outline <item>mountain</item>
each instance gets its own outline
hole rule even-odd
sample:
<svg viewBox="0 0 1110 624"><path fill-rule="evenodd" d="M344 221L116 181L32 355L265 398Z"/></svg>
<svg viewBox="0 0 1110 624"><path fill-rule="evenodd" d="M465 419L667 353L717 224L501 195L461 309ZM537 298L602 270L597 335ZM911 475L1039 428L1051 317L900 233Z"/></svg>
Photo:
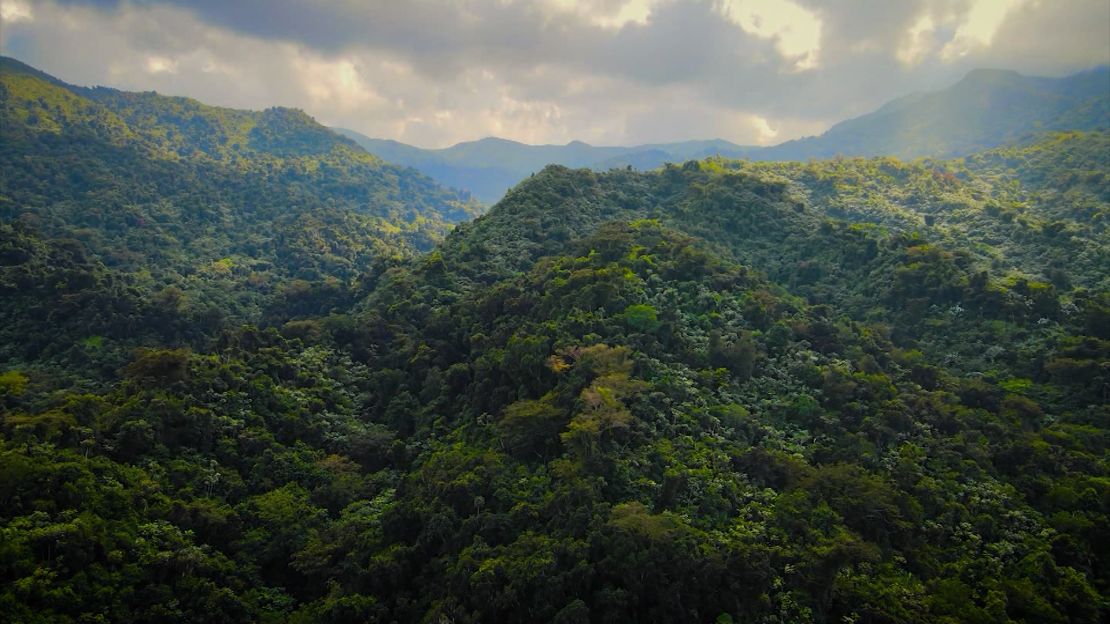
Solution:
<svg viewBox="0 0 1110 624"><path fill-rule="evenodd" d="M294 110L234 111L179 98L70 86L8 58L0 67L0 612L17 622L878 622L900 624L1103 622L1110 610L1110 208L1110 130L1054 131L954 158L847 157L799 162L710 157L644 170L544 167L517 184L487 213L409 168L388 164ZM456 153L489 168L598 154L585 144L532 148L490 139ZM728 149L726 144L696 142L602 155L610 164ZM1095 98L1066 117L1099 109ZM893 108L921 107L924 95Z"/></svg>
<svg viewBox="0 0 1110 624"><path fill-rule="evenodd" d="M646 170L667 164L715 156L761 160L800 160L837 156L895 156L906 159L922 157L952 158L1022 139L1042 131L1110 129L1110 68L1101 68L1062 78L1027 77L1011 71L973 70L954 86L941 91L911 95L890 102L873 113L836 124L821 136L790 141L771 147L740 146L723 140L695 141L627 147L594 147L577 141L564 145L527 145L502 139L490 138L436 150L425 150L393 141L368 138L351 130L337 130L369 151L389 161L411 166L449 187L465 189L485 203L494 203L518 182L548 164L604 170L627 167Z"/></svg>
<svg viewBox="0 0 1110 624"><path fill-rule="evenodd" d="M618 167L654 168L668 162L676 162L716 155L739 157L751 149L720 140L690 141L668 144L651 144L629 147L597 147L576 140L564 145L531 145L493 137L462 143L443 149L421 149L391 140L373 139L351 130L334 129L340 134L353 140L369 152L389 161L413 167L448 187L467 190L484 203L495 203L515 184L549 164L557 164L570 167L589 167L601 170Z"/></svg>
<svg viewBox="0 0 1110 624"><path fill-rule="evenodd" d="M373 560L356 578L362 596L376 598L363 616L490 621L818 621L958 622L977 619L1095 621L1105 613L1106 561L1097 548L1109 528L1106 501L1062 496L1105 477L1110 301L1107 286L1107 133L1070 133L952 161L906 163L890 158L759 164L715 159L645 173L547 168L517 186L485 216L459 227L430 255L387 272L354 314L375 331L350 344L386 387L366 407L371 420L426 446L396 491L370 546L348 533L330 575ZM412 582L382 573L390 569L411 570ZM336 613L342 603L328 600L318 613ZM1029 575L1032 560L1053 573Z"/></svg>
<svg viewBox="0 0 1110 624"><path fill-rule="evenodd" d="M318 134L268 133L257 154L222 123L147 137L167 124L129 104L120 112L36 78L45 106L5 98L4 175L4 234L1 250L5 349L0 385L0 607L15 622L676 622L1102 622L1110 610L1110 462L1110 287L1109 281L1110 132L1058 132L954 159L839 158L823 161L763 162L712 157L648 171L546 167L519 183L490 211L389 262L340 264L350 248L380 240L380 230L357 228L366 206L349 197L385 165L343 143L319 157ZM243 265L278 282L258 314L232 305L254 281ZM279 215L334 206L349 220L284 228ZM177 315L190 306L228 311L251 322L203 326L207 315ZM144 339L112 360L101 353L132 334ZM229 215L192 236L212 205ZM265 237L274 230L303 244L274 249ZM235 261L192 265L179 258L219 258L235 249ZM192 329L215 339L184 343L179 333ZM284 111L272 124L301 124L303 118ZM59 353L73 382L57 381ZM77 125L72 135L37 130ZM153 291L151 280L183 290Z"/></svg>
<svg viewBox="0 0 1110 624"><path fill-rule="evenodd" d="M836 124L821 136L788 142L761 150L756 157L765 160L789 160L830 157L836 155L869 156L890 155L902 158L933 157L953 157L1015 141L1040 131L1105 129L1110 127L1110 68L1103 67L1062 78L1027 77L1012 71L974 70L952 87L941 91L912 95L892 101L873 113Z"/></svg>
<svg viewBox="0 0 1110 624"><path fill-rule="evenodd" d="M259 112L215 108L189 99L68 85L10 58L0 59L0 245L1 362L47 362L86 368L91 360L112 371L136 344L169 343L198 346L218 335L222 328L262 320L297 299L305 309L337 305L337 293L385 264L430 248L453 224L476 215L476 206L413 170L383 162L296 110L275 108Z"/></svg>

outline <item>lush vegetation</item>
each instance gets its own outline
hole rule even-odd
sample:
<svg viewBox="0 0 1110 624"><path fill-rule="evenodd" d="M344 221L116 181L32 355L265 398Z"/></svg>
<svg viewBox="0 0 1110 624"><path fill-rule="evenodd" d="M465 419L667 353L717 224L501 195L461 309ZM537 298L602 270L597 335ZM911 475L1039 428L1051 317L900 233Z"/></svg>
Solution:
<svg viewBox="0 0 1110 624"><path fill-rule="evenodd" d="M71 87L10 59L0 59L0 278L0 356L26 363L67 363L82 371L92 365L118 369L120 356L138 344L180 343L202 348L223 329L247 322L281 322L311 309L322 312L349 304L353 283L373 273L371 269L430 249L454 223L474 216L478 208L413 171L384 163L295 110L273 109L259 113L215 108L182 98Z"/></svg>
<svg viewBox="0 0 1110 624"><path fill-rule="evenodd" d="M385 165L287 110L248 115L145 94L75 90L25 70L4 71L3 93L0 392L0 612L19 622L984 622L1100 622L1110 610L1110 430L1110 291L1107 286L1108 134L1068 132L951 161L844 159L804 163L758 163L712 159L650 172L545 169L516 188L490 212L431 242L471 208L412 173ZM183 121L194 114L216 126L220 139Z"/></svg>

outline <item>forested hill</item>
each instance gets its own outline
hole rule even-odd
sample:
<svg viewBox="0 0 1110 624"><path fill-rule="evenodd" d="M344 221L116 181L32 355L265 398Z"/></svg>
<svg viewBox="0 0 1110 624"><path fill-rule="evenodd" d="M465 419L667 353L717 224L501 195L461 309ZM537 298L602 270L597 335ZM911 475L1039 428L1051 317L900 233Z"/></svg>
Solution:
<svg viewBox="0 0 1110 624"><path fill-rule="evenodd" d="M593 146L577 141L562 145L527 145L494 137L462 143L444 149L426 150L393 141L370 138L349 130L336 130L388 161L410 165L445 184L473 192L480 200L492 203L500 199L509 188L547 164L590 168L599 171L630 166L642 170L716 155L765 161L800 160L838 156L895 156L903 159L956 157L1032 137L1046 131L1110 129L1110 68L1104 67L1061 78L1028 77L1011 71L975 70L947 89L901 97L866 115L838 123L823 134L768 147L743 146L720 140L696 141L623 147Z"/></svg>
<svg viewBox="0 0 1110 624"><path fill-rule="evenodd" d="M357 576L368 616L465 621L1094 622L1106 614L1107 420L1110 302L1106 285L1107 135L1071 133L958 161L904 163L890 158L766 164L711 160L649 173L546 169L519 186L486 216L460 227L432 254L387 272L355 315L364 331L344 344L375 380L366 414L403 440L422 444L413 464L360 534L338 532L331 575L367 559L374 562ZM413 570L411 580L385 579L391 569ZM341 603L329 598L317 613L335 613Z"/></svg>
<svg viewBox="0 0 1110 624"><path fill-rule="evenodd" d="M1110 132L1054 133L1033 144L986 151L958 160L926 160L910 163L891 158L846 158L807 162L756 162L715 159L667 166L656 172L613 171L602 173L551 166L510 192L490 217L463 225L435 252L454 268L461 284L480 283L520 271L544 255L558 254L566 242L589 234L600 222L654 218L712 244L716 250L760 271L814 303L834 303L862 315L874 297L860 280L872 278L890 281L891 271L877 271L868 263L888 259L883 244L898 238L906 246L943 246L966 258L962 263L990 272L997 280L1045 282L1065 290L1077 287L1105 291L1110 285L1105 269L1110 258L1107 203L1110 193L1105 164L1110 145ZM852 262L852 251L861 251L864 255ZM476 266L469 258L483 258Z"/></svg>
<svg viewBox="0 0 1110 624"><path fill-rule="evenodd" d="M36 105L4 95L5 116L47 109L52 120L87 119L76 138L23 126L1 146L21 167L4 167L4 197L24 197L17 220L4 213L4 363L0 372L0 612L20 622L758 622L981 623L1102 622L1110 611L1110 464L1110 290L1107 283L1110 183L1107 132L1058 133L954 160L837 159L796 164L708 159L648 172L547 168L517 186L487 214L456 228L428 252L362 270L349 251L389 233L410 241L420 220L392 231L334 181L391 169L341 143L323 156L245 156L222 138L193 156L166 155L178 134L145 142L140 160L124 135L164 124L143 113L117 114L103 100L61 89ZM297 215L279 245L248 214L284 228L286 213ZM183 261L209 248L221 260L192 269ZM255 326L218 315L224 310L257 310ZM97 193L49 195L89 179ZM216 338L180 349L188 332ZM175 234L201 224L204 236ZM73 383L58 382L62 360Z"/></svg>
<svg viewBox="0 0 1110 624"><path fill-rule="evenodd" d="M211 107L189 99L70 86L14 60L0 59L0 266L0 361L29 363L53 360L75 368L115 370L131 346L148 343L202 346L226 327L307 312L305 301L314 301L316 313L341 305L351 284L379 264L429 249L453 224L476 215L475 205L411 169L388 164L315 122L301 111L277 108L256 112Z"/></svg>

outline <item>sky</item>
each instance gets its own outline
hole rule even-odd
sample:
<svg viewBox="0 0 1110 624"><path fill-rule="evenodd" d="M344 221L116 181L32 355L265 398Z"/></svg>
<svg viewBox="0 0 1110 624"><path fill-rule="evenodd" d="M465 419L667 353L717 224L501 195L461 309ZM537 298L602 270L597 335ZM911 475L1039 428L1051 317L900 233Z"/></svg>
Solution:
<svg viewBox="0 0 1110 624"><path fill-rule="evenodd" d="M528 143L565 143L577 139L600 146L715 138L762 146L822 132L835 122L869 112L894 97L949 86L974 67L1012 69L1028 75L1059 76L1110 62L1110 0L192 0L186 1L0 0L0 51L71 83L188 96L209 104L254 109L281 106L301 108L325 124L425 147L440 147L493 135Z"/></svg>

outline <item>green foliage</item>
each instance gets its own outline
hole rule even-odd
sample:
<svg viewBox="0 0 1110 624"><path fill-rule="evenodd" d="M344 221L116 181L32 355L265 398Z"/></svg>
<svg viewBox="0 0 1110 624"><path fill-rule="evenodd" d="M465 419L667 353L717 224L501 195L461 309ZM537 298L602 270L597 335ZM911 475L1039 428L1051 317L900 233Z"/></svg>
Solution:
<svg viewBox="0 0 1110 624"><path fill-rule="evenodd" d="M282 109L253 112L209 107L188 99L68 86L9 59L0 59L0 317L0 356L4 361L54 363L58 368L111 370L123 364L131 347L170 343L206 347L225 329L243 323L279 323L350 306L354 285L371 278L391 262L429 249L456 222L473 216L477 208L410 170L383 163L300 112ZM90 344L77 345L92 334L102 339Z"/></svg>
<svg viewBox="0 0 1110 624"><path fill-rule="evenodd" d="M625 322L632 328L639 331L649 333L653 331L659 327L659 322L655 308L646 304L634 304L627 307L624 312Z"/></svg>
<svg viewBox="0 0 1110 624"><path fill-rule="evenodd" d="M766 164L713 160L647 173L546 170L519 187L487 215L455 229L427 255L417 256L416 231L449 223L455 199L332 138L296 112L241 113L159 96L73 88L5 63L0 188L0 611L16 622L266 621L643 622L1100 622L1107 614L1110 496L1107 309L1102 178L1054 171L1052 152L1077 171L1105 170L1104 134L1069 135L947 163L885 159ZM363 192L387 197L371 222Z"/></svg>
<svg viewBox="0 0 1110 624"><path fill-rule="evenodd" d="M528 457L536 455L543 456L550 447L564 426L565 416L563 412L549 402L530 400L522 400L505 407L505 412L499 424L504 437L506 446L519 456Z"/></svg>
<svg viewBox="0 0 1110 624"><path fill-rule="evenodd" d="M10 397L16 398L20 396L25 392L28 382L28 378L18 370L10 370L0 374L0 396L5 398Z"/></svg>

